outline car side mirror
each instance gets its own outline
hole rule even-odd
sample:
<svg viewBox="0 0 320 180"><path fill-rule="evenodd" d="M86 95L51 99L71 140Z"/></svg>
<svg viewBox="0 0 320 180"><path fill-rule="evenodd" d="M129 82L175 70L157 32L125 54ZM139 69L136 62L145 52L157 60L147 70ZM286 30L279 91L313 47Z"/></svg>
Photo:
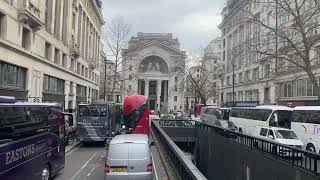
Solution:
<svg viewBox="0 0 320 180"><path fill-rule="evenodd" d="M274 139L274 136L272 135L267 136L271 139Z"/></svg>

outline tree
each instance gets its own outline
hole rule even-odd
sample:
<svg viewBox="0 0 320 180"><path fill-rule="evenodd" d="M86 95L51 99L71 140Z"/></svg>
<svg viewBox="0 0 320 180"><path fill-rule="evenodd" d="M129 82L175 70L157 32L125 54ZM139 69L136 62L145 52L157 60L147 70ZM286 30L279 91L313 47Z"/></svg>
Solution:
<svg viewBox="0 0 320 180"><path fill-rule="evenodd" d="M107 58L113 62L113 67L110 69L112 73L108 76L111 77L112 84L111 91L111 97L113 97L116 87L116 86L120 86L120 89L122 89L124 79L120 79L120 73L126 70L120 70L120 69L122 65L128 58L123 58L122 53L123 49L125 49L127 42L129 38L131 29L131 25L125 22L125 20L121 17L116 17L110 21L106 27L106 28L103 33L102 37L103 41L107 47Z"/></svg>
<svg viewBox="0 0 320 180"><path fill-rule="evenodd" d="M319 0L258 0L254 2L248 0L249 4L248 8L243 8L242 14L237 21L243 24L249 24L251 30L251 34L249 40L250 53L258 53L261 59L272 59L274 62L274 70L275 78L277 78L280 72L287 70L296 72L300 72L307 75L312 84L319 101L320 99L320 85L317 79L317 68L319 68L320 62L319 44L320 37L318 33L320 24L318 20L320 15L320 7ZM262 11L257 12L255 8L259 6L263 6Z"/></svg>
<svg viewBox="0 0 320 180"><path fill-rule="evenodd" d="M207 100L212 97L216 96L216 89L213 76L214 72L212 70L212 64L209 57L203 53L203 55L197 56L189 56L189 59L187 59L185 73L186 79L192 87L191 90L195 95L195 100L198 96L199 97L201 104L207 105L206 104ZM191 87L186 87L189 88Z"/></svg>

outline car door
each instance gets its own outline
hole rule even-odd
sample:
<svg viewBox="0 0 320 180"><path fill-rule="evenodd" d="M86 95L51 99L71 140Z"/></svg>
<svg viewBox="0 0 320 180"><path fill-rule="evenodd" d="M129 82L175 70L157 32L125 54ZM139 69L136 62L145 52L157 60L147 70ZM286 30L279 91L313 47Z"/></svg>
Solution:
<svg viewBox="0 0 320 180"><path fill-rule="evenodd" d="M120 144L112 144L110 145L107 159L107 163L110 167L110 172L109 174L114 178L112 179L123 180L129 180L128 173L128 169L129 163L128 158L129 160L129 156L128 149L129 151L129 146L127 143L124 143Z"/></svg>
<svg viewBox="0 0 320 180"><path fill-rule="evenodd" d="M131 143L133 144L129 144L129 167L128 165L129 180L141 180L146 179L148 173L147 172L147 167L149 163L150 151L149 153L148 145L143 143Z"/></svg>

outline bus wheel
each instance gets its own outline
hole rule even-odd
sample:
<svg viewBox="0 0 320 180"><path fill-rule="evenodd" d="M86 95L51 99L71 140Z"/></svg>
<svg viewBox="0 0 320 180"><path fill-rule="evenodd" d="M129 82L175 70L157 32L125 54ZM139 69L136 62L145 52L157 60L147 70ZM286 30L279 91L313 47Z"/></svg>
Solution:
<svg viewBox="0 0 320 180"><path fill-rule="evenodd" d="M315 154L316 150L315 148L314 145L309 143L306 148L307 151L314 152Z"/></svg>
<svg viewBox="0 0 320 180"><path fill-rule="evenodd" d="M45 180L50 180L51 175L51 171L48 165L44 165L46 166L42 169L41 177L43 177L40 179Z"/></svg>

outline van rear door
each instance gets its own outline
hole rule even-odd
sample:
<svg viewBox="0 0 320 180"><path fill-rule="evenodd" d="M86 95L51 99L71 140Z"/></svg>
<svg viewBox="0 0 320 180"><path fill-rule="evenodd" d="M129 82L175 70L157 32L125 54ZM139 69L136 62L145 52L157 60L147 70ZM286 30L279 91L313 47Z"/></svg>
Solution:
<svg viewBox="0 0 320 180"><path fill-rule="evenodd" d="M129 180L138 180L147 179L149 173L147 170L148 164L151 162L149 148L148 149L148 144L138 143L131 143L133 144L129 144L129 165L128 169L129 175Z"/></svg>
<svg viewBox="0 0 320 180"><path fill-rule="evenodd" d="M122 143L124 144L112 144L110 145L107 159L107 164L110 168L110 171L109 175L113 176L117 176L117 179L122 180L128 180L128 171L129 161L128 163L129 156L128 151L129 145L126 143Z"/></svg>

